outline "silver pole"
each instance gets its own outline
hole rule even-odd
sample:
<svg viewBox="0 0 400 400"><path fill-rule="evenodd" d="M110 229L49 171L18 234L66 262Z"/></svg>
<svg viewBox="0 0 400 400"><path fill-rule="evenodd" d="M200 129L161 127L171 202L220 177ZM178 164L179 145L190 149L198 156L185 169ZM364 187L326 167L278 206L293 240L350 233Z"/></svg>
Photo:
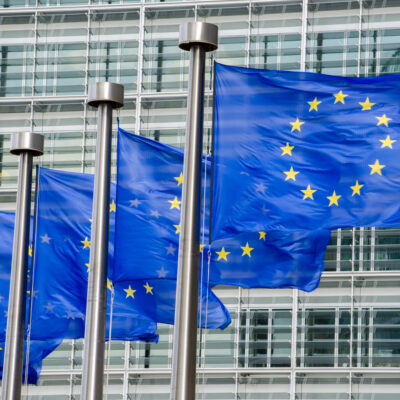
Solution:
<svg viewBox="0 0 400 400"><path fill-rule="evenodd" d="M110 170L112 127L112 109L123 106L124 91L122 85L108 82L99 82L89 86L88 104L98 108L98 125L96 145L96 157L92 220L92 231L90 257L89 282L88 283L84 347L83 374L81 398L85 400L95 400L102 399L103 393L104 357L107 292L106 284L108 261L109 206L110 200Z"/></svg>
<svg viewBox="0 0 400 400"><path fill-rule="evenodd" d="M190 65L189 90L187 104L187 120L182 197L181 230L179 246L178 270L173 363L171 393L171 400L194 400L196 383L196 353L198 309L199 277L200 212L203 114L205 52L216 50L218 39L218 29L216 25L202 22L190 22L180 26L180 33L179 48L190 52Z"/></svg>
<svg viewBox="0 0 400 400"><path fill-rule="evenodd" d="M23 132L12 135L10 153L20 155L16 212L15 219L12 258L7 324L3 376L2 399L7 400L15 400L21 397L25 324L27 279L27 269L29 238L31 195L32 173L32 160L34 156L39 156L43 154L44 136L28 132Z"/></svg>

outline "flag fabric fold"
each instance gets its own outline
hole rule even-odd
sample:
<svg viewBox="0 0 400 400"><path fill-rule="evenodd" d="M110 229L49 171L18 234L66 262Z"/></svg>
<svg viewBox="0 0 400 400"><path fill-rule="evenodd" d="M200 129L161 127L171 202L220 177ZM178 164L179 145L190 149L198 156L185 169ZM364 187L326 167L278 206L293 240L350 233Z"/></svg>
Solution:
<svg viewBox="0 0 400 400"><path fill-rule="evenodd" d="M176 274L180 225L181 194L183 178L183 151L179 149L127 132L120 128L118 140L116 238L115 266L113 270L113 282L122 282L141 277L155 278L160 277L175 279ZM209 247L209 228L211 167L210 158L204 155L202 177L203 181L200 254L203 274L203 281L211 286L222 284L246 287L297 288L309 291L317 287L324 265L323 261L325 249L330 237L330 231L317 229L312 232L285 232L281 230L235 231L221 239L214 240ZM233 211L228 207L222 211L228 215Z"/></svg>
<svg viewBox="0 0 400 400"><path fill-rule="evenodd" d="M0 305L0 314L2 317L0 320L0 378L2 378L5 346L9 293L11 269L15 214L7 212L0 212ZM28 377L27 382L30 384L36 384L39 378L42 365L42 360L58 346L63 341L57 338L52 340L48 340L30 341L29 349ZM28 285L27 304L26 317L27 315L26 332L28 328L29 302L29 283ZM27 345L25 340L24 357L23 382L25 381L25 369ZM29 250L29 264L31 264L32 249L30 245ZM31 232L32 230L32 219L31 221Z"/></svg>
<svg viewBox="0 0 400 400"><path fill-rule="evenodd" d="M41 341L32 340L29 344L29 360L27 372L28 372L27 383L30 384L37 384L39 379L42 368L42 362L44 358L45 358L61 344L62 340L58 339L58 340ZM0 356L1 354L0 363L0 380L3 376L3 367L4 359L3 354L5 347L5 342L0 342ZM25 383L26 379L26 359L27 343L25 340L22 383Z"/></svg>
<svg viewBox="0 0 400 400"><path fill-rule="evenodd" d="M251 69L215 64L214 155L213 202L212 220L212 239L221 239L235 232L252 232L277 229L299 231L365 226L390 227L400 225L400 204L397 197L400 190L399 160L396 150L399 144L399 111L400 75L388 75L364 78L349 78L310 73Z"/></svg>
<svg viewBox="0 0 400 400"><path fill-rule="evenodd" d="M74 338L83 336L90 249L91 214L94 182L92 175L50 170L39 167L38 180L34 281L35 294L33 306L33 319L37 326L44 326L55 318L60 322L45 331L40 330L40 337L64 334L64 337ZM110 313L111 300L113 299L112 326L112 339L125 340L157 340L156 327L157 322L166 323L173 323L175 298L176 280L164 279L138 276L125 282L113 282L113 272L115 265L114 258L116 198L115 184L112 184L110 207L108 303L107 312ZM218 305L219 314L210 315L208 319L215 328L225 326L230 320L229 314L220 301L215 296L209 298ZM136 248L131 248L130 257L136 252ZM135 233L135 226L131 226L130 231ZM34 330L38 335L39 329Z"/></svg>
<svg viewBox="0 0 400 400"><path fill-rule="evenodd" d="M34 292L32 318L32 337L36 339L56 337L79 338L84 336L87 289L89 266L92 198L93 194L93 176L39 168L38 173L38 183L34 261ZM120 340L140 340L157 341L156 323L138 312L133 305L126 307L127 300L122 293L115 291L112 325L112 338ZM112 263L114 237L113 228L113 219L115 203L115 186L111 189L110 220L110 234L109 259ZM107 313L109 317L113 288L112 283L108 280ZM142 302L147 300L138 294L136 298L137 302Z"/></svg>

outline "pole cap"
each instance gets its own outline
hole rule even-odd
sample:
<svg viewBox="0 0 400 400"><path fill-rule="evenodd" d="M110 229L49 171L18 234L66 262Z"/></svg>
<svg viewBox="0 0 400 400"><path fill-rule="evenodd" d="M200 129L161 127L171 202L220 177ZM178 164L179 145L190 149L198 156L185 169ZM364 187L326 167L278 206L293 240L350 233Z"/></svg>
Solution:
<svg viewBox="0 0 400 400"><path fill-rule="evenodd" d="M195 45L201 45L204 49L207 52L216 50L218 47L218 28L216 25L204 22L188 22L180 25L179 38L179 47L183 50L190 51L191 47Z"/></svg>
<svg viewBox="0 0 400 400"><path fill-rule="evenodd" d="M44 137L42 134L38 134L30 132L20 132L12 135L10 149L10 153L17 155L19 155L23 152L30 152L34 156L39 156L43 155L44 143Z"/></svg>
<svg viewBox="0 0 400 400"><path fill-rule="evenodd" d="M97 107L102 103L110 103L114 109L119 108L123 106L124 96L124 86L116 83L108 82L97 82L90 85L88 93L88 103L90 106Z"/></svg>

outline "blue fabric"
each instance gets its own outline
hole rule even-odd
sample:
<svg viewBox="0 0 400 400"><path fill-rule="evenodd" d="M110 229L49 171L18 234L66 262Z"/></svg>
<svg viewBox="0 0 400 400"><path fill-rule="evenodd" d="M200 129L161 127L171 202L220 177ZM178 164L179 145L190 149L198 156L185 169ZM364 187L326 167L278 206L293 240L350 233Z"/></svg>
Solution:
<svg viewBox="0 0 400 400"><path fill-rule="evenodd" d="M181 200L181 174L183 170L183 151L179 149L119 129L117 175L117 194L118 204L116 220L116 250L113 280L122 282L140 278L156 278L162 275L166 278L175 279L176 275L179 235L175 232L180 219L180 211L176 202ZM324 266L324 252L330 236L329 231L316 230L312 232L283 232L279 230L270 230L264 237L257 231L240 233L236 232L227 237L213 241L211 247L205 246L201 258L204 283L209 279L210 285L222 284L249 287L267 287L300 288L307 291L312 290L317 286ZM203 169L203 185L201 227L201 244L208 245L208 228L211 166L208 159L204 156ZM208 274L208 254L210 258L210 270ZM250 250L245 251L247 242ZM229 208L224 212L231 212Z"/></svg>
<svg viewBox="0 0 400 400"><path fill-rule="evenodd" d="M41 337L46 334L50 337L57 335L70 338L82 337L84 332L84 319L86 304L87 278L87 266L89 262L92 201L93 193L93 175L48 170L40 167L38 174L38 185L34 281L35 295L33 309L33 317ZM144 278L126 283L115 282L114 287L115 294L112 324L112 339L125 340L156 340L156 322L173 323L176 281ZM114 263L115 199L115 184L111 190L109 248L109 277L111 282ZM222 325L226 325L227 311L218 300L220 313L215 316L216 323L221 326L221 313L225 318ZM55 319L59 322L46 330L39 329ZM108 315L110 312L111 292L108 292Z"/></svg>
<svg viewBox="0 0 400 400"><path fill-rule="evenodd" d="M15 213L0 212L0 302L0 314L3 318L0 318L0 378L2 378L5 344L8 309L9 292L11 268ZM52 340L48 341L31 341L29 349L28 383L32 384L36 384L40 374L42 364L42 360L60 344L62 340ZM26 343L25 341L23 380L23 383L25 380ZM27 309L26 314L28 317L29 294L27 297ZM32 218L31 220L31 229L32 227ZM28 261L30 265L31 258Z"/></svg>
<svg viewBox="0 0 400 400"><path fill-rule="evenodd" d="M42 361L49 354L57 348L59 344L61 344L62 340L39 341L34 340L30 341L29 348L29 354L28 375L27 384L37 384L40 377L40 373L42 368ZM3 369L4 355L5 343L0 341L0 380L3 376ZM24 355L23 372L22 383L25 383L26 359L26 354L27 344L25 340Z"/></svg>
<svg viewBox="0 0 400 400"><path fill-rule="evenodd" d="M181 189L181 176L183 160L183 151L130 133L119 128L117 166L117 201L114 268L112 277L113 281L127 284L135 279L160 279L163 285L176 285L180 211ZM225 328L231 321L229 313L212 291L206 282L202 281L199 289L201 310L200 320L202 327L207 322L207 328ZM157 318L164 318L173 324L174 309L169 306L162 309ZM170 292L170 303L174 305L175 289Z"/></svg>
<svg viewBox="0 0 400 400"><path fill-rule="evenodd" d="M349 78L310 73L249 69L216 64L215 71L214 168L212 217L213 223L212 238L220 239L238 232L253 232L279 229L291 231L306 231L364 226L391 227L400 225L400 173L400 159L397 155L400 142L398 133L400 121L400 75L388 75L364 78Z"/></svg>
<svg viewBox="0 0 400 400"><path fill-rule="evenodd" d="M90 247L91 216L93 189L93 176L89 175L38 168L38 183L34 265L34 291L32 321L32 338L43 339L56 337L69 338L83 338L84 333ZM136 304L146 304L147 298L143 291L138 290L133 298L126 299L124 292L115 288L115 294L112 324L112 340L137 340L156 341L158 337L155 333L157 322L141 313ZM113 258L114 226L114 212L111 211L109 258L111 264ZM108 291L106 338L108 337L111 290ZM111 191L111 198L115 203L115 185Z"/></svg>

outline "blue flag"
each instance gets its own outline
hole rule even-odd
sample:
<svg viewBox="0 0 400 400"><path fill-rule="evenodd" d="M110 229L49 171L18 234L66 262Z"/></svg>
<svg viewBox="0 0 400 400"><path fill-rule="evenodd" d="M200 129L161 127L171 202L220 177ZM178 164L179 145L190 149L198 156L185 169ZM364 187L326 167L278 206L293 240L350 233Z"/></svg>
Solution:
<svg viewBox="0 0 400 400"><path fill-rule="evenodd" d="M0 377L2 377L4 356L7 320L8 314L8 308L9 292L11 268L15 213L0 212L0 303ZM60 344L62 340L52 340L50 341L30 341L29 350L28 377L28 383L35 384L39 378L42 364L42 360ZM26 343L25 341L23 381L25 380ZM28 311L29 299L28 297L26 314L28 318ZM32 249L30 246L28 255L32 256ZM26 323L26 331L28 326L28 320ZM30 258L29 263L32 263Z"/></svg>
<svg viewBox="0 0 400 400"><path fill-rule="evenodd" d="M301 231L367 226L389 227L400 225L400 174L400 160L396 152L399 145L400 103L400 75L388 75L364 78L349 78L310 73L275 71L242 68L215 64L214 168L212 218L213 222L212 239L222 238L234 232L253 232L279 229Z"/></svg>
<svg viewBox="0 0 400 400"><path fill-rule="evenodd" d="M93 189L93 176L91 175L49 170L40 168L38 174L38 182L34 282L35 294L33 306L33 317L36 324L44 327L56 318L57 323L40 333L41 337L46 334L50 337L64 334L64 337L74 338L83 337L90 249L91 243L90 239ZM133 280L128 283L118 282L112 283L112 277L114 261L114 234L116 205L115 198L115 185L111 187L109 250L108 315L113 299L112 330L112 339L125 340L156 340L156 322L173 323L176 282L146 278ZM226 309L218 302L220 313L215 316L213 327L221 326L221 316L225 316L222 324L226 324ZM40 329L35 329L36 334Z"/></svg>
<svg viewBox="0 0 400 400"><path fill-rule="evenodd" d="M27 384L36 384L40 377L40 373L42 368L42 362L44 358L57 348L59 344L61 344L62 340L39 341L33 340L29 342L29 356ZM0 380L3 376L3 369L4 355L5 343L0 341ZM23 375L22 379L22 383L26 382L25 381L26 367L26 361L27 341L25 341L24 352Z"/></svg>
<svg viewBox="0 0 400 400"><path fill-rule="evenodd" d="M117 176L117 193L118 205L116 219L116 249L113 282L122 282L141 277L155 278L159 277L176 279L179 233L183 162L183 151L179 149L130 133L120 129L118 141ZM299 232L261 231L240 233L236 231L227 237L213 241L211 247L208 246L208 231L211 166L208 158L204 155L203 170L202 217L200 255L204 282L209 282L211 286L219 284L234 285L246 287L265 287L300 288L304 290L313 290L318 284L324 265L324 252L330 236L329 231Z"/></svg>
<svg viewBox="0 0 400 400"><path fill-rule="evenodd" d="M89 264L92 198L93 194L93 176L89 175L50 170L38 168L38 183L34 262L34 291L32 319L32 336L36 339L57 337L70 338L79 338L84 336L87 288ZM156 323L136 310L134 305L127 307L125 296L108 281L108 297L107 312L109 317L111 302L114 295L112 326L112 338L118 340L157 340ZM115 202L115 186L111 192L110 216L113 220ZM114 231L110 230L110 246L109 257L112 262ZM146 302L145 296L136 295L137 302ZM107 317L107 324L111 321Z"/></svg>

